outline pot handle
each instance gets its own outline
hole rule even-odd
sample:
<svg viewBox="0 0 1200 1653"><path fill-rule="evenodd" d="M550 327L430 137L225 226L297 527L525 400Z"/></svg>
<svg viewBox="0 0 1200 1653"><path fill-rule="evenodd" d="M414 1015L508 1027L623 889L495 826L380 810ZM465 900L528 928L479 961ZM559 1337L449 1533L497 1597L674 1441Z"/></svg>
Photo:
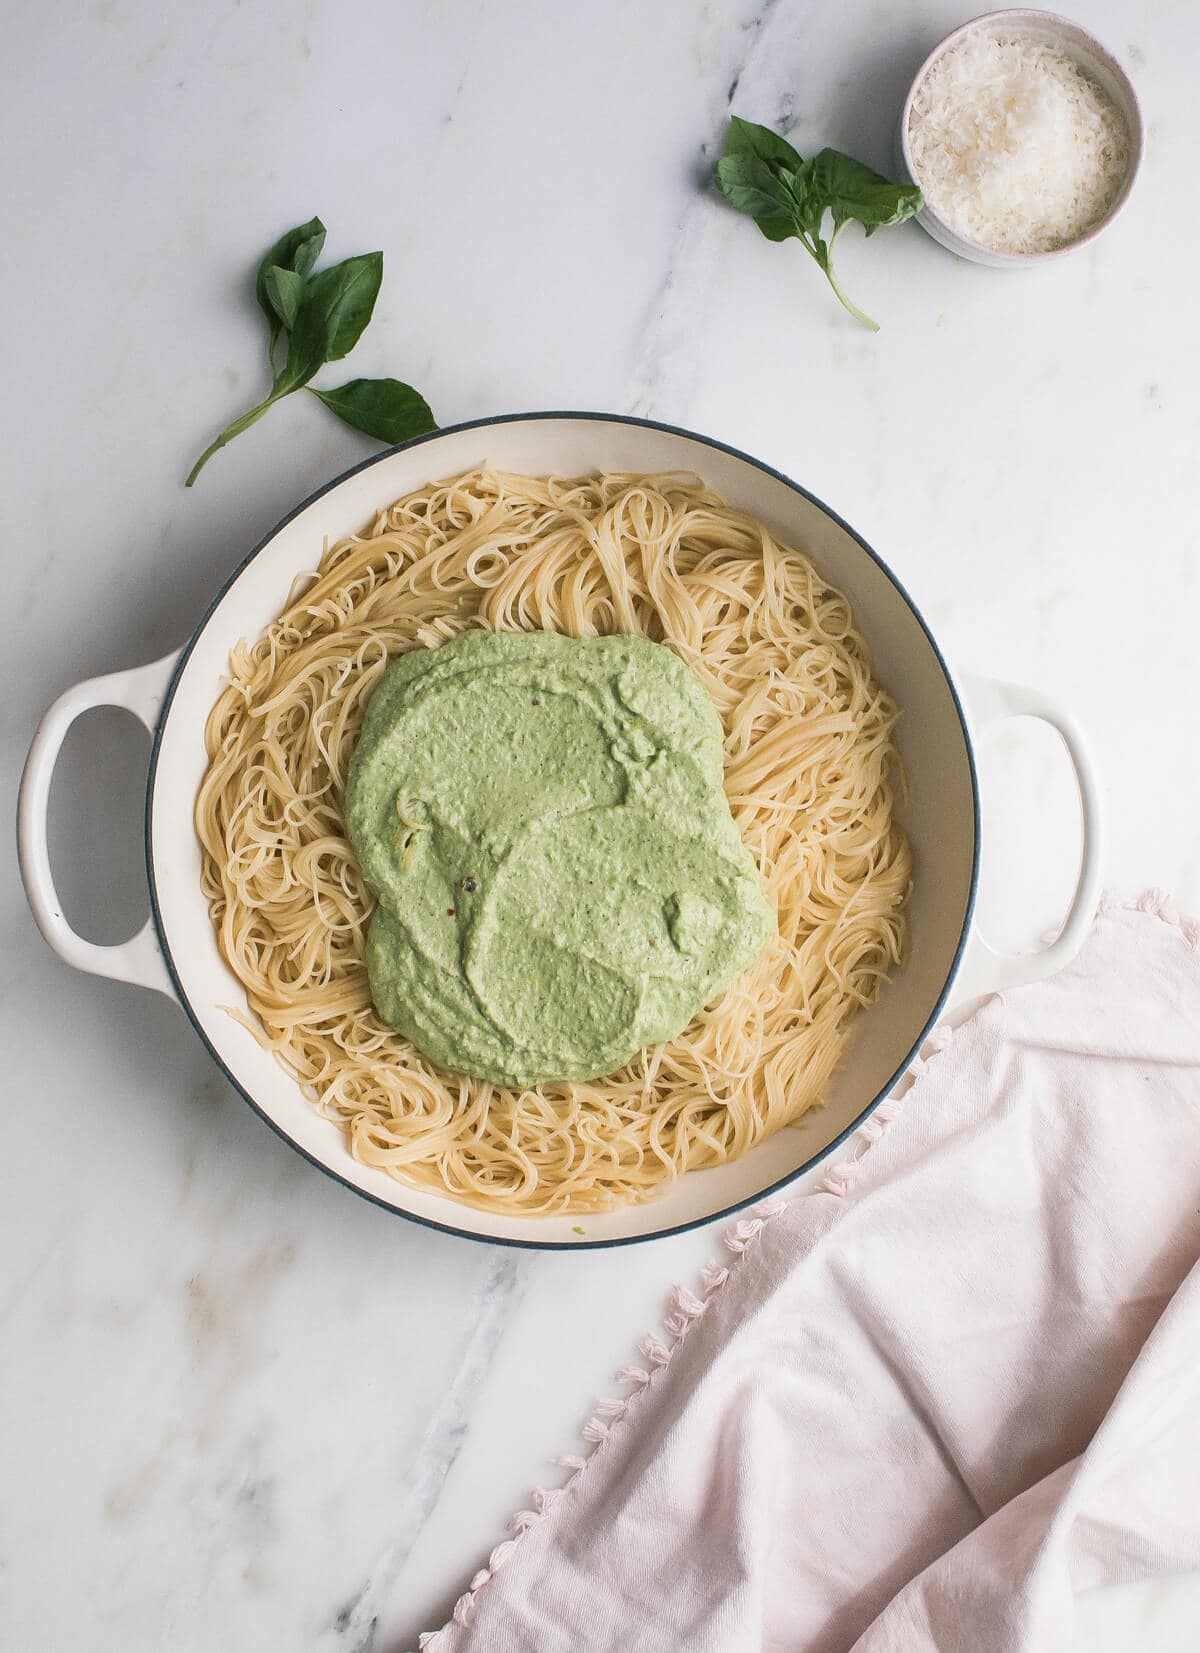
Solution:
<svg viewBox="0 0 1200 1653"><path fill-rule="evenodd" d="M63 693L46 711L37 729L23 770L18 803L18 844L21 872L32 913L45 940L65 962L84 971L175 995L151 919L127 942L109 946L89 942L74 931L63 913L52 876L47 831L49 792L61 746L71 725L85 710L115 704L134 713L153 734L165 693L179 657L178 651L146 666L86 680Z"/></svg>
<svg viewBox="0 0 1200 1653"><path fill-rule="evenodd" d="M1062 739L1076 779L1081 809L1082 840L1079 875L1066 919L1056 939L1039 951L1017 954L998 952L975 929L956 986L955 998L960 1000L1045 979L1065 967L1078 954L1098 908L1102 881L1102 812L1099 781L1083 732L1073 716L1055 700L1040 690L994 679L969 676L961 682L972 723L978 732L1001 720L1019 716L1035 716L1050 725Z"/></svg>

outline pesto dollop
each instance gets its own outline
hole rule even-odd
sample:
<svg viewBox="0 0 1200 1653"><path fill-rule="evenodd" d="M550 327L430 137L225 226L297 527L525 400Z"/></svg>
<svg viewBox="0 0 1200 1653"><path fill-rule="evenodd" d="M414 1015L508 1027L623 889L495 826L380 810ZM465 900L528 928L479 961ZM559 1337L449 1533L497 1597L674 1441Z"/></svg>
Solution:
<svg viewBox="0 0 1200 1653"><path fill-rule="evenodd" d="M579 640L543 632L493 633L480 629L431 650L414 649L391 662L371 700L347 781L347 828L365 877L379 899L367 935L367 962L372 996L381 1016L442 1068L510 1085L591 1079L615 1071L644 1047L671 1038L757 958L776 925L756 867L737 830L722 787L722 730L708 692L684 662L663 646L629 635Z"/></svg>

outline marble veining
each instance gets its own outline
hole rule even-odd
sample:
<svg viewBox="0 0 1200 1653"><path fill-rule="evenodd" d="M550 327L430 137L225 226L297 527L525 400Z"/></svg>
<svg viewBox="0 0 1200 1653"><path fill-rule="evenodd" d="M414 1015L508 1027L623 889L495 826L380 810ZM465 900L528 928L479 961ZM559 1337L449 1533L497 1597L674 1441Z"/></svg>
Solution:
<svg viewBox="0 0 1200 1653"><path fill-rule="evenodd" d="M481 1275L464 1303L462 1347L444 1394L430 1418L405 1477L390 1527L391 1541L383 1553L370 1561L363 1586L336 1613L331 1632L322 1637L317 1646L341 1653L371 1653L382 1608L408 1562L414 1544L438 1502L447 1477L457 1459L470 1428L474 1402L481 1385L486 1381L496 1350L521 1299L527 1263L521 1254L489 1248Z"/></svg>
<svg viewBox="0 0 1200 1653"><path fill-rule="evenodd" d="M730 216L717 210L706 192L699 188L680 214L659 290L654 297L631 381L625 396L625 411L643 417L680 417L679 413L664 415L663 408L679 409L690 404L699 360L695 327L703 320L715 260L724 239L734 228ZM701 185L722 149L725 123L738 95L747 107L754 106L762 122L787 127L789 99L767 96L767 107L757 108L754 95L769 57L773 22L796 12L789 0L768 0L735 26L717 30L705 49L697 51L698 65L712 90L707 109L707 130L693 163L694 182Z"/></svg>
<svg viewBox="0 0 1200 1653"><path fill-rule="evenodd" d="M1188 339L1200 237L1185 210L1196 146L1193 76L1200 20L1168 1L1079 0L1072 13L1113 47L1135 75L1150 134L1143 174L1123 220L1085 253L1019 276L959 264L913 227L838 244L846 286L883 325L876 338L854 328L797 246L771 246L703 187L731 111L787 128L802 150L833 143L886 170L899 101L924 51L971 10L959 0L579 0L457 0L160 8L143 0L17 9L5 36L12 81L1 112L6 255L5 590L14 627L0 708L0 750L10 803L36 715L68 684L178 647L227 572L294 502L371 450L308 398L294 397L215 459L191 493L180 486L194 453L262 382L262 333L245 272L279 229L320 212L334 257L382 245L387 267L377 318L344 373L410 376L444 421L550 406L627 410L707 431L788 471L833 505L896 567L959 666L1045 686L1085 720L1107 786L1109 883L1126 892L1157 883L1200 912L1200 773L1186 742L1200 604L1200 391ZM691 1281L718 1244L711 1232L585 1257L506 1253L418 1229L356 1200L279 1144L220 1078L180 1013L165 1000L61 967L33 931L11 856L3 868L0 1006L8 1042L0 1264L0 1647L43 1653L255 1653L264 1646L348 1653L405 1653L435 1625L576 1432L678 1280ZM1060 914L1078 850L1073 788L1052 738L1012 724L984 743L984 924L1003 945L1026 945ZM55 789L54 853L69 914L100 940L134 929L145 906L134 833L145 742L118 716L80 724Z"/></svg>

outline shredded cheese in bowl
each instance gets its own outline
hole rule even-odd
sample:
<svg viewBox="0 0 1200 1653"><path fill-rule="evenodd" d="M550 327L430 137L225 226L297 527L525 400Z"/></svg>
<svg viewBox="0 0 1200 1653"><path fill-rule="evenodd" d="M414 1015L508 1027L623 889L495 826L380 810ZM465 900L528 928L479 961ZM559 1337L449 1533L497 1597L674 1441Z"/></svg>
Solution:
<svg viewBox="0 0 1200 1653"><path fill-rule="evenodd" d="M915 173L930 208L961 236L993 251L1024 255L1056 251L1076 241L1108 215L1122 187L1130 161L1130 138L1123 115L1105 91L1064 51L1041 41L969 32L936 58L914 92L908 122L908 145Z"/></svg>

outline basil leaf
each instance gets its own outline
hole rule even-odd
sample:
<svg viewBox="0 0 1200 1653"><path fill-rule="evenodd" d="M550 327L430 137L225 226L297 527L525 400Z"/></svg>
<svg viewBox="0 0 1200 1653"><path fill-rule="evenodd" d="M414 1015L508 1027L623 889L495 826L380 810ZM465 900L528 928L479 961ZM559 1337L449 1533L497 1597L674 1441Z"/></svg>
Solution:
<svg viewBox="0 0 1200 1653"><path fill-rule="evenodd" d="M715 170L717 187L732 205L754 217L762 233L772 242L802 235L800 224L801 204L806 196L808 165L789 143L770 129L732 116L725 152Z"/></svg>
<svg viewBox="0 0 1200 1653"><path fill-rule="evenodd" d="M326 231L320 219L315 217L306 223L289 230L266 253L258 268L255 287L256 299L270 326L270 346L272 351L281 330L280 319L270 299L266 285L266 273L274 267L294 272L303 279L311 271L323 247Z"/></svg>
<svg viewBox="0 0 1200 1653"><path fill-rule="evenodd" d="M762 234L770 241L780 242L790 238L801 238L802 232L792 219L784 219L759 217L755 220Z"/></svg>
<svg viewBox="0 0 1200 1653"><path fill-rule="evenodd" d="M783 185L792 203L795 220L802 229L813 234L818 233L825 206L823 195L813 179L813 162L804 162L799 169L787 176Z"/></svg>
<svg viewBox="0 0 1200 1653"><path fill-rule="evenodd" d="M304 295L305 283L302 276L281 266L272 266L265 273L264 286L275 317L282 326L290 330L294 325Z"/></svg>
<svg viewBox="0 0 1200 1653"><path fill-rule="evenodd" d="M343 358L353 348L370 320L382 280L383 256L380 251L348 259L311 277L306 286L304 298L292 330L289 352L289 367L292 363L292 347L295 347L297 363L332 361Z"/></svg>
<svg viewBox="0 0 1200 1653"><path fill-rule="evenodd" d="M722 195L739 210L759 220L790 219L795 213L794 200L783 179L766 163L753 154L724 155L715 167L715 181Z"/></svg>
<svg viewBox="0 0 1200 1653"><path fill-rule="evenodd" d="M326 235L326 231L319 219L313 219L306 228L312 228L314 232L299 243L292 260L291 269L303 279L307 279L323 249Z"/></svg>
<svg viewBox="0 0 1200 1653"><path fill-rule="evenodd" d="M397 444L436 428L436 422L426 402L411 386L391 378L378 379L357 379L331 390L308 387L329 409L352 426L389 444Z"/></svg>
<svg viewBox="0 0 1200 1653"><path fill-rule="evenodd" d="M768 127L749 122L735 116L731 120L724 153L728 156L749 155L767 163L776 163L789 171L800 168L804 163L801 156L785 139Z"/></svg>
<svg viewBox="0 0 1200 1653"><path fill-rule="evenodd" d="M300 334L298 328L290 333L288 341L288 353L283 367L277 375L272 388L272 397L276 399L281 395L288 394L306 385L325 362L321 339L310 328L306 334Z"/></svg>
<svg viewBox="0 0 1200 1653"><path fill-rule="evenodd" d="M817 155L812 164L813 188L824 197L837 225L853 219L863 225L868 235L878 228L900 223L915 215L924 203L919 187L892 182L851 157L828 147Z"/></svg>

